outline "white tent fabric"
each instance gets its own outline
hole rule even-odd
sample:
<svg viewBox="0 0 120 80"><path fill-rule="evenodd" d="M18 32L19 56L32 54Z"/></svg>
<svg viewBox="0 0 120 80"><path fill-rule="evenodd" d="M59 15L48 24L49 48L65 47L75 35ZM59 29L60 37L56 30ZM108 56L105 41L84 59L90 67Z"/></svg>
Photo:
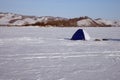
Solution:
<svg viewBox="0 0 120 80"><path fill-rule="evenodd" d="M85 40L90 40L90 37L88 33L84 30L83 30L85 38Z"/></svg>

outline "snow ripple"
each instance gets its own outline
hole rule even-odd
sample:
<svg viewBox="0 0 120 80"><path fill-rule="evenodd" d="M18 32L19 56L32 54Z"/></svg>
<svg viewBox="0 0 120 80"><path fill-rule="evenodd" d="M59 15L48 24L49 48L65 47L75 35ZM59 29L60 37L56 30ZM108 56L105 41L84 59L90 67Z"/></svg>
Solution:
<svg viewBox="0 0 120 80"><path fill-rule="evenodd" d="M37 53L27 54L23 54L9 55L0 55L0 58L3 59L9 59L7 60L12 59L48 59L61 58L65 58L63 59L68 58L73 58L88 57L102 57L106 58L115 57L120 57L120 51L111 51L113 52L109 51L111 52L107 51L109 52L105 51L107 52L100 52L102 53L98 52L85 52L81 53L77 52L69 53Z"/></svg>
<svg viewBox="0 0 120 80"><path fill-rule="evenodd" d="M23 44L32 43L44 43L44 40L42 38L38 38L26 37L21 37L17 38L10 38L4 39L0 39L0 44L7 43L18 43L20 44L25 43Z"/></svg>

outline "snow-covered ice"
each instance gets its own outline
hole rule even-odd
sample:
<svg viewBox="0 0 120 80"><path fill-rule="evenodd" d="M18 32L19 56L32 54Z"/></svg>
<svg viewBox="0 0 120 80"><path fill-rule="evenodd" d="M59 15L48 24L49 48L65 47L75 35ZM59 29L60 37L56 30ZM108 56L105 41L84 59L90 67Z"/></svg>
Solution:
<svg viewBox="0 0 120 80"><path fill-rule="evenodd" d="M51 27L47 28L43 27L39 28L40 27L0 27L0 80L119 80L120 78L120 28L118 27L95 28L91 27L92 28L84 28L89 34L92 39L89 41L75 41L69 40L77 29L80 29L78 28L60 28L56 27L56 28ZM107 41L94 41L94 39L110 39Z"/></svg>

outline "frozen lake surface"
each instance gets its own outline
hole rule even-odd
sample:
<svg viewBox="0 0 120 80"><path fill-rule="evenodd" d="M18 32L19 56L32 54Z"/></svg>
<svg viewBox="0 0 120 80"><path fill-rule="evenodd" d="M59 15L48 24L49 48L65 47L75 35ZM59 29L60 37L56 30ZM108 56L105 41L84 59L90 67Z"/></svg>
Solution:
<svg viewBox="0 0 120 80"><path fill-rule="evenodd" d="M33 27L0 27L0 80L120 80L120 28L118 27L95 28L82 28L84 29L88 32L92 39L89 41L73 41L69 40L77 29L80 29L78 28L56 28L48 27L50 28L41 27L43 28ZM107 41L94 41L94 39L110 39Z"/></svg>

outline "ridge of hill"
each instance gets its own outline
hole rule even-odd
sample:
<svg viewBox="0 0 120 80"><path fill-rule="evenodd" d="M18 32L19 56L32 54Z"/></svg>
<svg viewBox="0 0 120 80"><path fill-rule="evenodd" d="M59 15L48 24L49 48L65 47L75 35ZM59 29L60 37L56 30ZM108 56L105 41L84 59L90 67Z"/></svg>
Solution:
<svg viewBox="0 0 120 80"><path fill-rule="evenodd" d="M6 13L0 12L0 26L55 26L68 27L72 27L70 26L75 27L73 26L78 27L92 27L90 26L95 27L113 27L111 26L116 27L120 27L120 20L107 20L99 18L97 19L93 19L87 16L75 18L69 18L71 19L61 17L45 16L38 17L36 16L29 16L17 14L11 13Z"/></svg>

